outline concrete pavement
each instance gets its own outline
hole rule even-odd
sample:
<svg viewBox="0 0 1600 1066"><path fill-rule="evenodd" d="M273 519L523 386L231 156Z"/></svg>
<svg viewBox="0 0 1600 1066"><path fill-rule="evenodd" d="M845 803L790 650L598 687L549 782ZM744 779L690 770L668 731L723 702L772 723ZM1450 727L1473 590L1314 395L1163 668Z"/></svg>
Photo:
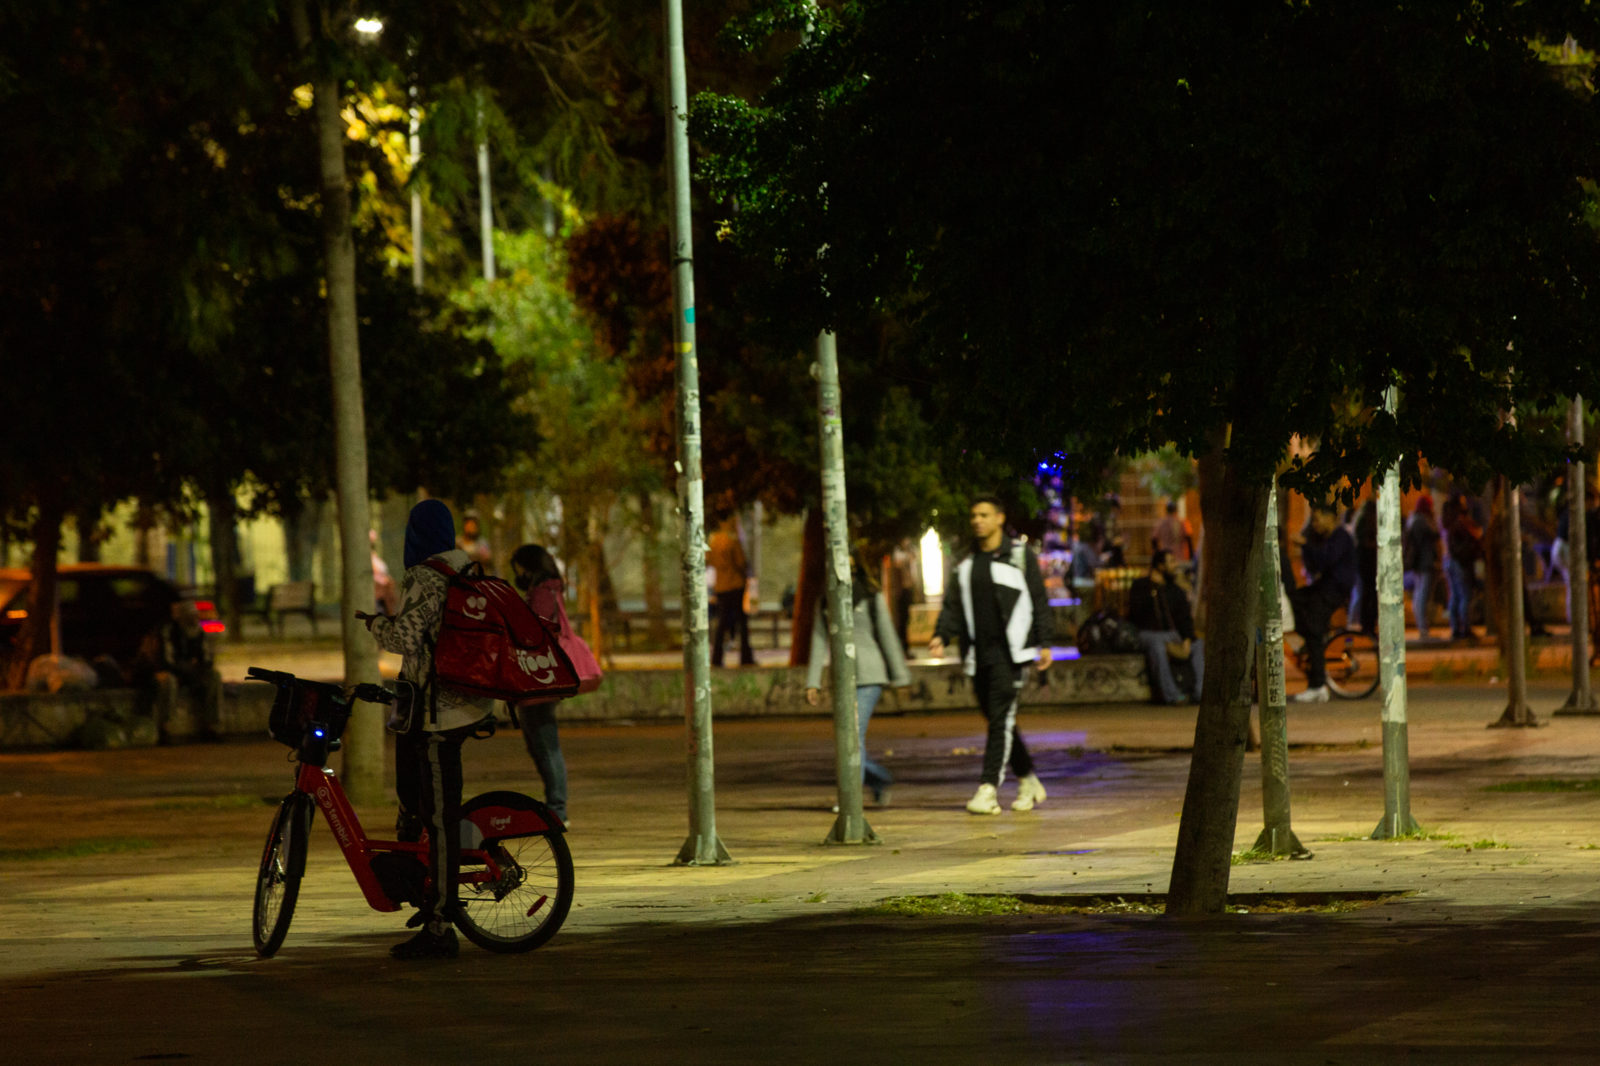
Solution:
<svg viewBox="0 0 1600 1066"><path fill-rule="evenodd" d="M401 966L385 954L401 922L366 909L324 826L318 826L296 920L277 959L254 960L247 932L255 866L273 802L290 784L284 748L263 740L124 751L0 754L0 989L14 1062L123 1061L148 1057L272 1064L331 1054L361 1062L452 1062L498 1055L562 1062L820 1061L846 1054L882 1062L1452 1062L1593 1061L1600 1034L1593 1010L1600 924L1600 720L1563 718L1537 730L1486 730L1505 702L1501 685L1415 685L1411 729L1413 811L1433 839L1384 843L1364 839L1383 812L1377 702L1291 708L1295 828L1315 858L1235 866L1234 891L1286 895L1393 893L1401 898L1345 913L1240 914L1192 923L1139 914L1074 914L1058 905L1086 896L1132 900L1165 890L1186 776L1194 709L1128 705L1031 712L1022 723L1051 796L1036 812L981 819L963 813L983 745L975 713L874 718L870 745L899 778L890 808L869 810L881 847L821 846L831 819L831 727L817 718L717 723L718 829L736 864L712 869L670 865L687 830L682 727L586 724L566 729L578 887L571 919L550 945L525 957L493 957L465 944L460 960L431 967ZM467 791L538 786L518 737L502 735L467 749ZM1009 915L912 917L880 908L884 900L949 893L1019 895L1034 902ZM1236 846L1247 850L1260 826L1259 771L1248 755ZM1587 785L1575 791L1487 791L1495 785L1560 781ZM1534 689L1540 715L1562 702L1564 685ZM372 828L387 825L388 807L361 811Z"/></svg>

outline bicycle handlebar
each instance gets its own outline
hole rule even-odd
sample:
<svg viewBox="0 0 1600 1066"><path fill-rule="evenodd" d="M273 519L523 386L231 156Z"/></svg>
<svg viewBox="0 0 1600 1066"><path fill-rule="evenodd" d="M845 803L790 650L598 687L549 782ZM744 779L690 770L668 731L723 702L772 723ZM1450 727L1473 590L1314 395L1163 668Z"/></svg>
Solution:
<svg viewBox="0 0 1600 1066"><path fill-rule="evenodd" d="M351 698L379 704L391 704L395 698L395 692L376 684L365 683L354 686L348 694ZM290 673L251 666L246 669L247 677L282 686L287 686L303 680ZM305 682L311 684L323 684L319 682ZM339 686L329 686L335 689Z"/></svg>

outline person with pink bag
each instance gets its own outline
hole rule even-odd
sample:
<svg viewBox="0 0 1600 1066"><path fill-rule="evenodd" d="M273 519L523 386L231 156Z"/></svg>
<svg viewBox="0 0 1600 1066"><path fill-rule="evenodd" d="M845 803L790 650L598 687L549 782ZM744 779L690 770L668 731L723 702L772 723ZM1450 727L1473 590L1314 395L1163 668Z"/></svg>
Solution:
<svg viewBox="0 0 1600 1066"><path fill-rule="evenodd" d="M570 658L580 679L579 694L592 691L599 686L601 671L589 647L572 629L564 604L564 581L556 562L547 550L536 544L527 544L518 548L511 557L512 582L524 595L529 606L550 628L562 649ZM526 747L542 780L546 803L565 824L567 820L567 775L564 757L560 747L555 711L558 699L539 701L525 701L513 707L513 716L522 731Z"/></svg>

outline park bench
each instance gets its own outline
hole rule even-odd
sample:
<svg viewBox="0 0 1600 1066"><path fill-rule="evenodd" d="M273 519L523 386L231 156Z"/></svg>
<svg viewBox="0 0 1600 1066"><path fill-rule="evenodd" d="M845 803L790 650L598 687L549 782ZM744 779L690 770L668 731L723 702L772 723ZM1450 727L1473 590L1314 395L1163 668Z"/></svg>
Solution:
<svg viewBox="0 0 1600 1066"><path fill-rule="evenodd" d="M312 635L316 636L316 623L314 583L310 581L277 583L269 588L262 610L262 615L270 630L280 637L283 632L283 619L286 614L303 614L311 621Z"/></svg>

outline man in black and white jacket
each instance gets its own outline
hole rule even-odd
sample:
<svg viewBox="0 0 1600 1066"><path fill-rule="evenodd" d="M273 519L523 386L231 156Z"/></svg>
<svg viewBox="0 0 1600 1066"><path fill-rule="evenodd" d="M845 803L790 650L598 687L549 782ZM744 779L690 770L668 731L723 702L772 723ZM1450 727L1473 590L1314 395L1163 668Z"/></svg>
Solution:
<svg viewBox="0 0 1600 1066"><path fill-rule="evenodd" d="M1019 778L1012 810L1027 811L1047 797L1016 724L1018 701L1029 665L1037 661L1040 671L1050 666L1052 618L1037 557L1032 549L1005 536L1005 508L996 496L980 496L972 502L969 513L973 537L972 551L955 565L929 649L935 657L942 656L947 642L957 642L988 727L981 783L966 809L975 815L1001 814L997 793L1007 766Z"/></svg>

